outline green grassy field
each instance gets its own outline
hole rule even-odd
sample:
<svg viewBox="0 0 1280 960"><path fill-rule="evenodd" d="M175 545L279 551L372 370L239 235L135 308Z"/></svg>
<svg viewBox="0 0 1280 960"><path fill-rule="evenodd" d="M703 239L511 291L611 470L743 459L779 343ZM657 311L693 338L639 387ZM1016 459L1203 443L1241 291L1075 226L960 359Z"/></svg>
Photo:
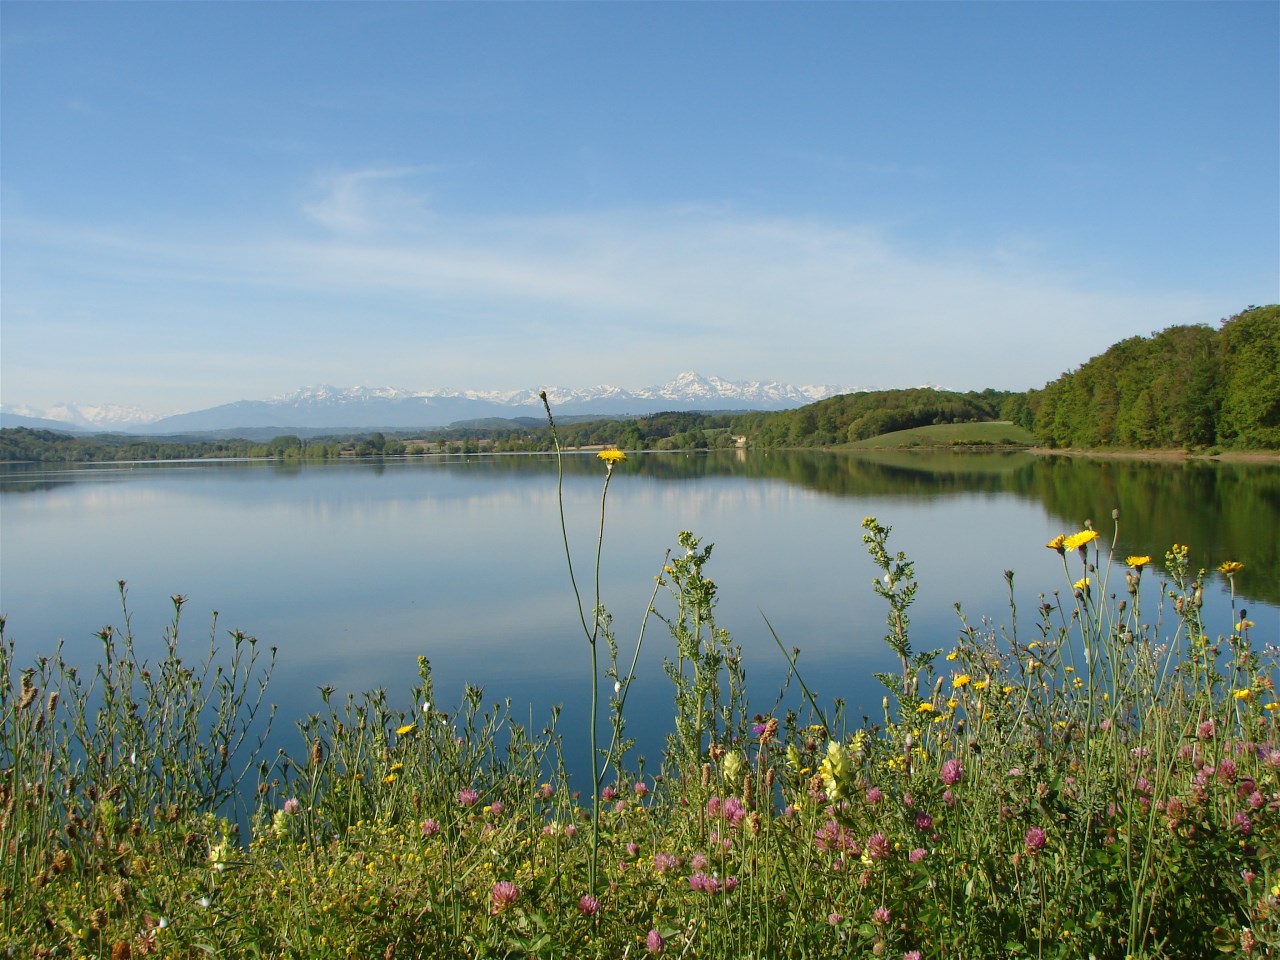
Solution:
<svg viewBox="0 0 1280 960"><path fill-rule="evenodd" d="M1022 427L1007 421L946 424L933 425L888 433L847 445L848 448L859 449L918 447L940 447L966 445L1031 446L1034 441L1032 434Z"/></svg>

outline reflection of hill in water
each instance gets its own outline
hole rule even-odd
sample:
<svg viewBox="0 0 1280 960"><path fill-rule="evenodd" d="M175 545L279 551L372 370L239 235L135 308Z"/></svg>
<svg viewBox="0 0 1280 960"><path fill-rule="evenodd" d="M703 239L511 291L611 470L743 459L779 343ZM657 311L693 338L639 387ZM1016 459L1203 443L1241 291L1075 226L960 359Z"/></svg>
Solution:
<svg viewBox="0 0 1280 960"><path fill-rule="evenodd" d="M1211 569L1228 558L1244 561L1246 570L1236 578L1241 596L1280 605L1280 464L1197 460L1153 461L1034 455L1022 452L893 451L844 453L769 450L702 453L659 453L635 455L625 468L656 479L685 480L705 476L779 480L838 497L941 497L964 494L1008 494L1040 502L1068 533L1079 529L1088 517L1106 537L1111 529L1111 510L1121 511L1121 534L1115 554L1151 554L1158 564L1173 542L1190 544L1198 560ZM566 457L566 473L600 473L600 466L592 456ZM528 468L496 457L485 465L494 470ZM555 471L554 457L542 461L545 470Z"/></svg>
<svg viewBox="0 0 1280 960"><path fill-rule="evenodd" d="M836 497L935 498L967 494L1007 494L1039 502L1070 533L1091 517L1104 536L1109 536L1111 509L1121 510L1121 534L1116 554L1151 554L1158 564L1174 542L1190 544L1198 560L1211 568L1230 558L1247 564L1236 583L1241 596L1280 605L1280 463L1122 460L1033 455L1021 452L877 451L850 453L730 450L707 453L650 453L635 455L619 469L621 474L636 472L657 480L683 481L704 477L782 481ZM542 454L430 458L429 467L477 477L556 472L555 456ZM40 469L0 471L6 493L46 491L66 483L113 479L126 465L59 471L53 476ZM387 471L410 468L414 465L392 459L317 465L301 463L250 464L199 464L198 471L206 478L215 466L239 474L246 468L263 470L264 479L323 470ZM603 468L593 454L565 456L566 475L603 477ZM191 470L193 465L140 465L137 470Z"/></svg>
<svg viewBox="0 0 1280 960"><path fill-rule="evenodd" d="M1241 596L1280 605L1280 464L1197 460L1151 461L1031 455L1023 452L971 453L890 451L849 454L793 451L731 452L702 455L644 455L642 471L653 477L733 476L781 480L835 496L932 497L977 493L1003 493L1038 501L1071 533L1091 517L1105 537L1111 528L1110 512L1118 507L1122 519L1116 555L1149 554L1160 564L1165 551L1175 542L1190 544L1202 563L1211 569L1228 558L1244 561L1246 570L1236 578Z"/></svg>

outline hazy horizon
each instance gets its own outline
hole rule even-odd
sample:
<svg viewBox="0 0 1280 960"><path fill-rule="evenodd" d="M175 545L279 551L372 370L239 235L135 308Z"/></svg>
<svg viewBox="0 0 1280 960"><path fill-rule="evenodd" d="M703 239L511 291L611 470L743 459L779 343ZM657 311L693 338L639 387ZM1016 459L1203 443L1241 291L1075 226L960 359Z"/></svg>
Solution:
<svg viewBox="0 0 1280 960"><path fill-rule="evenodd" d="M649 386L689 369L735 381L1013 389L1039 387L1125 338L1185 323L1214 323L1251 305L1280 302L1280 5L1264 3L421 4L71 4L7 3L0 27L0 261L0 398L6 405L107 404L167 413L277 396L313 384L504 390L539 384Z"/></svg>

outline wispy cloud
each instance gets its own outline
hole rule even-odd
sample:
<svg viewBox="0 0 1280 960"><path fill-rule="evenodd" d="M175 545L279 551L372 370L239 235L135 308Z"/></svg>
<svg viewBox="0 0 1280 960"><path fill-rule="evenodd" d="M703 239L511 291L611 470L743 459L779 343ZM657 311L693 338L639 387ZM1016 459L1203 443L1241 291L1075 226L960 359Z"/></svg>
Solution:
<svg viewBox="0 0 1280 960"><path fill-rule="evenodd" d="M295 377L311 363L312 379L383 381L414 387L441 386L441 373L423 366L424 350L460 385L515 386L535 380L534 367L549 379L575 384L589 366L596 378L636 387L689 367L726 376L902 386L929 381L958 386L1037 386L1125 336L1173 323L1206 321L1217 307L1200 294L1113 289L1089 264L1048 265L1036 240L1016 237L996 247L921 254L871 226L808 219L758 216L734 208L692 205L506 217L458 216L433 210L421 168L389 167L334 173L316 181L293 221L262 237L194 230L182 238L66 225L10 224L8 239L57 249L57 262L76 265L60 282L91 288L110 279L118 313L130 309L119 288L134 281L159 315L165 308L201 318L200 343L210 356L228 356L242 342L251 316L255 341L291 354L276 378ZM5 300L22 301L34 279L18 279ZM291 381L273 383L270 394L297 386ZM362 317L356 325L323 317Z"/></svg>

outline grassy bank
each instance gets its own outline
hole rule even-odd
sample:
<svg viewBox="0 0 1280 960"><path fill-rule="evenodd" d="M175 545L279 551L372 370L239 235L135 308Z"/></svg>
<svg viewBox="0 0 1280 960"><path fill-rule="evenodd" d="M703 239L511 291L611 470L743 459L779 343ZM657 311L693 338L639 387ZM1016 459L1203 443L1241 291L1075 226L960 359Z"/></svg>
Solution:
<svg viewBox="0 0 1280 960"><path fill-rule="evenodd" d="M342 698L322 689L313 714L299 719L296 751L262 756L272 652L243 633L197 645L184 638L179 596L162 659L140 663L128 627L102 630L102 662L77 669L55 653L26 666L0 624L0 949L14 957L895 957L1173 958L1280 953L1280 868L1275 859L1280 800L1274 648L1255 651L1245 610L1223 625L1202 623L1196 550L1178 545L1113 565L1109 542L1089 527L1047 545L1063 559L1058 591L1019 598L1011 571L1005 626L960 617L954 643L922 650L911 634L914 565L891 547L889 528L866 518L867 576L886 607L883 715L863 721L809 696L790 650L795 708L756 714L748 700L739 650L717 625L710 547L682 533L656 584L651 619L664 629L672 697L669 745L660 768L644 768L628 749L627 719L626 697L633 661L596 596L583 601L584 658L599 659L600 722L586 782L568 777L555 716L531 730L469 687L456 700L434 689L428 662L408 690Z"/></svg>
<svg viewBox="0 0 1280 960"><path fill-rule="evenodd" d="M992 447L1030 447L1034 442L1034 436L1022 426L1005 421L929 425L887 433L842 446L842 449L888 449L922 447L972 447L980 449Z"/></svg>

